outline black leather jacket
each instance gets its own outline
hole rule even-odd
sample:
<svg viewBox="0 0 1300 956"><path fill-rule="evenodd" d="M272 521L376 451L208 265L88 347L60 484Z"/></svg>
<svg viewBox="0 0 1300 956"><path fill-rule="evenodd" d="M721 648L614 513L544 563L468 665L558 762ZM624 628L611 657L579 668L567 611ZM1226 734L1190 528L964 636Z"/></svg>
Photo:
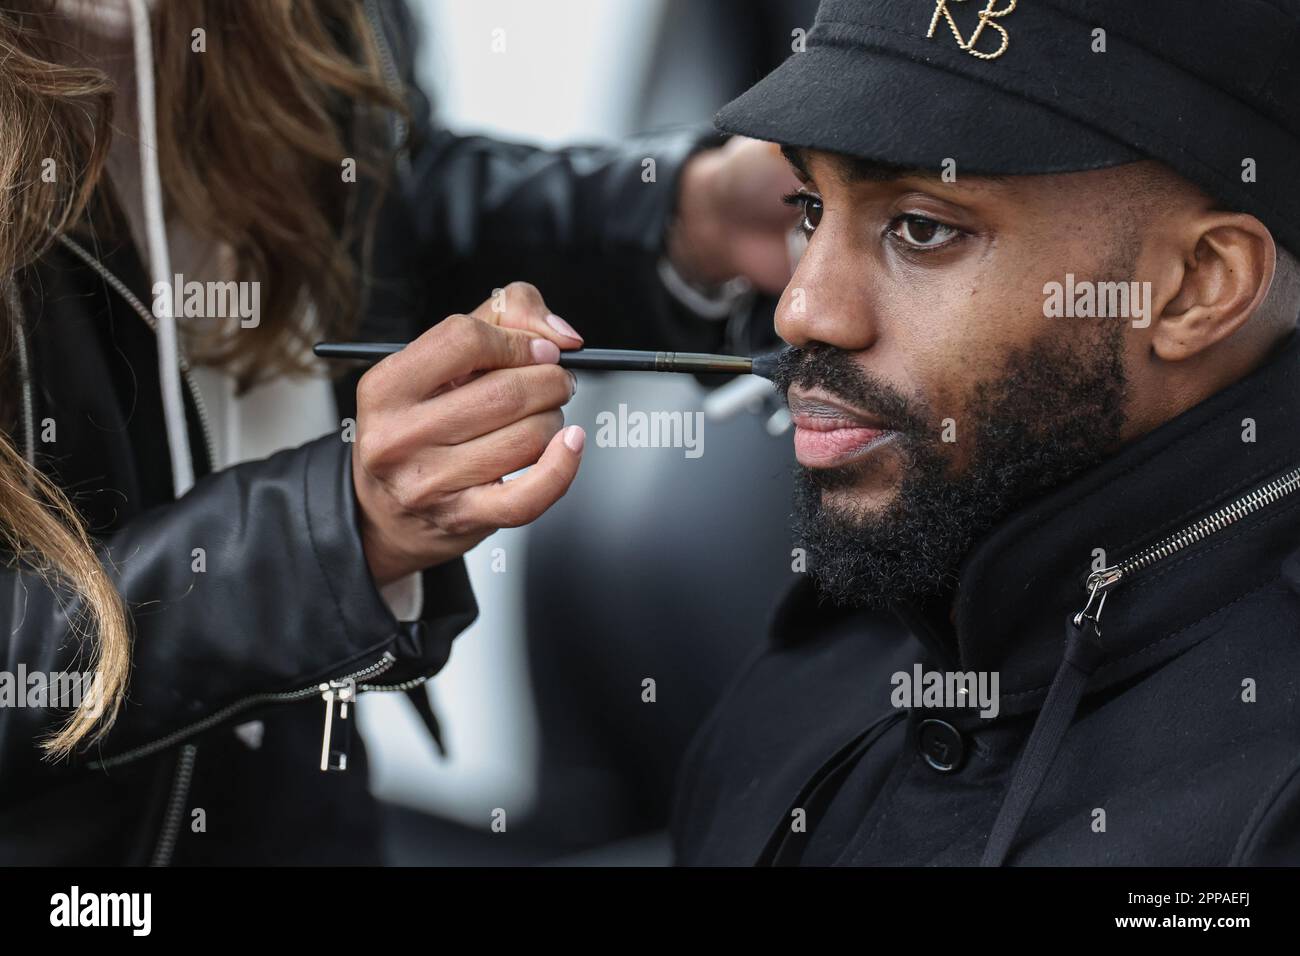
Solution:
<svg viewBox="0 0 1300 956"><path fill-rule="evenodd" d="M347 773L319 770L325 710L319 684L349 677L366 690L405 689L439 671L454 639L477 615L462 561L425 572L423 619L398 624L371 581L358 537L348 443L335 434L259 461L212 473L200 407L188 396L197 485L173 501L158 383L146 272L131 242L102 229L71 246L58 244L21 283L24 340L5 374L21 380L19 425L12 437L65 489L85 515L132 610L135 636L128 700L111 732L91 751L57 765L42 761L37 743L61 715L45 708L0 707L0 863L377 862L381 858L379 809L367 791L364 752L354 740ZM398 188L382 203L376 219L375 290L359 337L380 340L412 337L448 313L468 310L511 279L529 279L598 346L670 341L681 347L712 347L720 333L672 304L654 272L682 164L706 140L693 131L610 148L580 148L550 152L450 134L431 125L428 105L410 82L413 32L400 4L371 4L372 19L410 99L413 121ZM51 672L77 670L79 658L60 597L32 574L6 568L0 586L0 669ZM257 748L236 737L231 728L257 718L265 727ZM340 418L353 414L355 375L337 387ZM645 157L656 159L656 183L641 181ZM41 441L44 421L54 421L56 441ZM205 551L206 570L194 571L195 548Z"/></svg>

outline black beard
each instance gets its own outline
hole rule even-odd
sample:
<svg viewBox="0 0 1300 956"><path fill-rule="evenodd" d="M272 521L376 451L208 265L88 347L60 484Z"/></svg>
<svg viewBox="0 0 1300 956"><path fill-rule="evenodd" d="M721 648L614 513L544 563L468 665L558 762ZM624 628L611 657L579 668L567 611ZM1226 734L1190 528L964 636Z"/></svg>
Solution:
<svg viewBox="0 0 1300 956"><path fill-rule="evenodd" d="M796 469L794 526L796 544L807 551L808 568L823 594L839 605L876 608L900 601L922 603L953 594L960 563L973 544L1019 504L1055 487L1107 457L1119 443L1127 384L1122 358L1123 321L1111 319L1063 337L1056 329L1026 349L1010 353L1000 376L975 386L956 445L941 442L942 424L904 396L865 375L847 353L823 345L789 352L775 378L783 393L793 385L818 387L886 420L899 432L893 441L894 452L903 454L905 475L893 500L883 511L860 513L822 506L823 491L853 487L863 475L863 466L826 470ZM953 475L950 451L974 441L968 467Z"/></svg>

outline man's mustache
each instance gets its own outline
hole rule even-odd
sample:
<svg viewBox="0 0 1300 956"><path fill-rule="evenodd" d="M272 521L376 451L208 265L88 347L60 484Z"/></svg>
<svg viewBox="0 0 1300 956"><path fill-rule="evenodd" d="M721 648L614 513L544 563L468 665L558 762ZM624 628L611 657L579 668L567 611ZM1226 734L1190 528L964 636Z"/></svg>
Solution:
<svg viewBox="0 0 1300 956"><path fill-rule="evenodd" d="M915 401L863 370L854 359L853 353L825 345L818 344L803 348L789 348L779 356L772 381L786 399L791 388L818 389L854 408L886 423L891 430L921 437L935 433L928 414Z"/></svg>

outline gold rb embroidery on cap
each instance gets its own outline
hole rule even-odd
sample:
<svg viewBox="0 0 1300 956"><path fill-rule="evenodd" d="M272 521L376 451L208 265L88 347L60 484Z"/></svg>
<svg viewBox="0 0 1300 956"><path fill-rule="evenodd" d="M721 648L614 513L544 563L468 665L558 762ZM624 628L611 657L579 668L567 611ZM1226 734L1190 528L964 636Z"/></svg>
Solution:
<svg viewBox="0 0 1300 956"><path fill-rule="evenodd" d="M967 2L967 0L937 0L935 11L926 38L933 38L941 16L945 18L960 48L974 57L986 60L997 59L1006 52L1010 40L1008 30L993 20L1004 17L1015 11L1018 0L1006 0L1007 5L1002 9L997 8L999 0L988 0L987 6L979 12L979 22L969 40L964 39L948 6L950 2ZM991 28L1001 35L1001 44L994 52L982 52L976 48L986 28Z"/></svg>

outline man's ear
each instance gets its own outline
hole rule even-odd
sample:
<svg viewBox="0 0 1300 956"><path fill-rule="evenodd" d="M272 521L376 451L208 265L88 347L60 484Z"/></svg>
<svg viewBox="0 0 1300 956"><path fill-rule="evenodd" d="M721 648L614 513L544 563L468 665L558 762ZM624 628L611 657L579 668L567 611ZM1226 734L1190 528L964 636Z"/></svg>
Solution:
<svg viewBox="0 0 1300 956"><path fill-rule="evenodd" d="M1171 295L1158 316L1150 344L1156 356L1167 362L1186 361L1235 333L1257 311L1266 298L1276 270L1277 250L1269 230L1257 218L1244 214L1214 212L1200 215L1187 224L1181 277L1171 275Z"/></svg>

